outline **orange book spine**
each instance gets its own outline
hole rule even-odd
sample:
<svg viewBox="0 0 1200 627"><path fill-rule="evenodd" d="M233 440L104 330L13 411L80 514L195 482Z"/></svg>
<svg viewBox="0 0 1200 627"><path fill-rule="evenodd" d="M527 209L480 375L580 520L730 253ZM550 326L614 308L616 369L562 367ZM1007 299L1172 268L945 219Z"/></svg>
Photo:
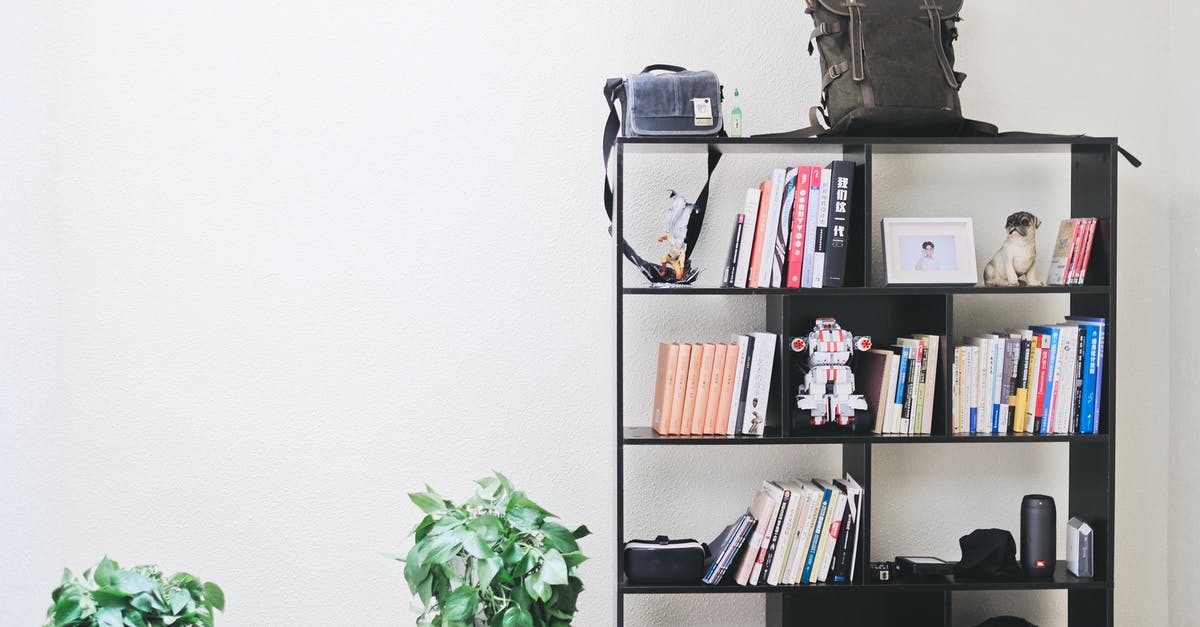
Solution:
<svg viewBox="0 0 1200 627"><path fill-rule="evenodd" d="M759 267L762 262L763 248L763 242L766 237L767 219L772 191L772 183L768 180L760 183L760 202L753 243L751 250L750 264L747 282L747 288L759 287L758 277Z"/></svg>
<svg viewBox="0 0 1200 627"><path fill-rule="evenodd" d="M698 381L695 396L695 402L691 419L689 433L693 435L702 435L704 431L704 423L706 418L710 383L716 347L713 343L702 344L700 368L698 374Z"/></svg>
<svg viewBox="0 0 1200 627"><path fill-rule="evenodd" d="M683 408L681 417L680 434L691 434L691 423L698 397L697 392L700 379L700 372L703 349L703 345L693 344L691 348Z"/></svg>
<svg viewBox="0 0 1200 627"><path fill-rule="evenodd" d="M721 343L715 345L712 371L709 386L709 392L703 432L706 436L716 434L717 417L720 412L719 407L726 356L728 349L728 344Z"/></svg>
<svg viewBox="0 0 1200 627"><path fill-rule="evenodd" d="M727 349L724 366L722 371L721 392L718 402L718 412L716 420L715 434L728 434L728 422L734 390L734 384L736 377L736 369L739 356L739 348L737 343L729 343Z"/></svg>
<svg viewBox="0 0 1200 627"><path fill-rule="evenodd" d="M692 344L678 344L678 353L673 380L673 389L670 415L667 426L667 435L679 435L681 431L681 424L684 411L685 399L692 349Z"/></svg>
<svg viewBox="0 0 1200 627"><path fill-rule="evenodd" d="M659 434L667 434L670 420L671 410L670 404L673 397L675 371L678 357L678 346L674 344L660 343L659 348L659 355L654 402L652 424L652 429Z"/></svg>

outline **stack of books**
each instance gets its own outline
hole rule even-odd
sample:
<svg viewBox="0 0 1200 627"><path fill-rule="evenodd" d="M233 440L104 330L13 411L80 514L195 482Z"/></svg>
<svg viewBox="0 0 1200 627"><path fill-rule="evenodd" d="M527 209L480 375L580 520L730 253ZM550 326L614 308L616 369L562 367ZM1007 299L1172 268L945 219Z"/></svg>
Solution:
<svg viewBox="0 0 1200 627"><path fill-rule="evenodd" d="M703 579L704 583L717 584L729 577L739 585L784 585L853 582L859 534L859 523L864 490L850 475L842 479L825 479L765 481L754 497L749 509L710 544L714 559Z"/></svg>
<svg viewBox="0 0 1200 627"><path fill-rule="evenodd" d="M1047 277L1047 283L1053 285L1083 285L1097 225L1097 218L1076 218L1063 220L1060 225Z"/></svg>
<svg viewBox="0 0 1200 627"><path fill-rule="evenodd" d="M851 161L833 161L827 167L801 166L775 169L770 179L747 191L744 209L736 218L729 256L722 283L722 287L766 288L841 287L844 281L855 167Z"/></svg>
<svg viewBox="0 0 1200 627"><path fill-rule="evenodd" d="M857 355L854 369L857 391L863 395L874 420L874 434L929 435L932 431L934 416L933 412L941 339L938 335L915 334L911 337L897 339L896 343L887 349L873 349Z"/></svg>
<svg viewBox="0 0 1200 627"><path fill-rule="evenodd" d="M660 343L652 423L653 430L662 435L763 435L777 348L777 335L765 332L734 334L729 343Z"/></svg>
<svg viewBox="0 0 1200 627"><path fill-rule="evenodd" d="M1062 324L1031 326L1027 329L982 335L975 338L964 338L964 345L955 347L952 380L952 433L1008 434L1013 433L1046 434L1098 434L1104 357L1105 318L1068 316Z"/></svg>

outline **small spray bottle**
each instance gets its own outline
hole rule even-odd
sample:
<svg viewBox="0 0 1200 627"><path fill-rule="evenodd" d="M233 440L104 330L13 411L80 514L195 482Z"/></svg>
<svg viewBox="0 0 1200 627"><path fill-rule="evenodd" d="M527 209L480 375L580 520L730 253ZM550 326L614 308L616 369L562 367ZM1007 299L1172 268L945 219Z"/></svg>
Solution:
<svg viewBox="0 0 1200 627"><path fill-rule="evenodd" d="M732 137L742 137L743 133L742 124L742 111L738 102L739 90L735 88L734 93L734 106L730 115L730 124L729 135Z"/></svg>

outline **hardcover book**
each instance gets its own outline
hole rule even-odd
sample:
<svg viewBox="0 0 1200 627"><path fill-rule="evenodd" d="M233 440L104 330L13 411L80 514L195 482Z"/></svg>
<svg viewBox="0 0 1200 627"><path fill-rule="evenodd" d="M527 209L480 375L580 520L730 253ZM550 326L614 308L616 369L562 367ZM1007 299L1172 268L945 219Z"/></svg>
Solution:
<svg viewBox="0 0 1200 627"><path fill-rule="evenodd" d="M751 263L752 254L757 232L756 228L758 211L762 190L758 188L747 189L742 213L744 217L739 256L736 269L734 285L741 288L748 287L747 280Z"/></svg>
<svg viewBox="0 0 1200 627"><path fill-rule="evenodd" d="M842 287L844 283L848 239L851 217L851 203L855 165L852 161L837 160L832 162L829 167L832 178L831 191L829 200L825 250L825 261L823 281L823 287Z"/></svg>
<svg viewBox="0 0 1200 627"><path fill-rule="evenodd" d="M667 434L669 430L669 425L671 413L671 403L674 397L675 377L679 356L679 348L677 344L659 343L659 355L652 423L652 429L659 434Z"/></svg>

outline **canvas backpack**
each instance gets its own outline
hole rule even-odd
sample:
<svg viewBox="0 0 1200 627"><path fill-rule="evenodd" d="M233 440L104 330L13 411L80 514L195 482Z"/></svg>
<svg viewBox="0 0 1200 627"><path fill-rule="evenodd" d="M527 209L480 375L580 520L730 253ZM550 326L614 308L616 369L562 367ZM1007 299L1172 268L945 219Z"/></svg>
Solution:
<svg viewBox="0 0 1200 627"><path fill-rule="evenodd" d="M963 0L806 0L814 24L809 43L809 53L819 50L822 74L822 104L809 115L815 127L817 112L823 114L830 135L876 136L951 136L963 134L996 134L995 126L963 119L958 93L966 74L954 71L954 45Z"/></svg>

